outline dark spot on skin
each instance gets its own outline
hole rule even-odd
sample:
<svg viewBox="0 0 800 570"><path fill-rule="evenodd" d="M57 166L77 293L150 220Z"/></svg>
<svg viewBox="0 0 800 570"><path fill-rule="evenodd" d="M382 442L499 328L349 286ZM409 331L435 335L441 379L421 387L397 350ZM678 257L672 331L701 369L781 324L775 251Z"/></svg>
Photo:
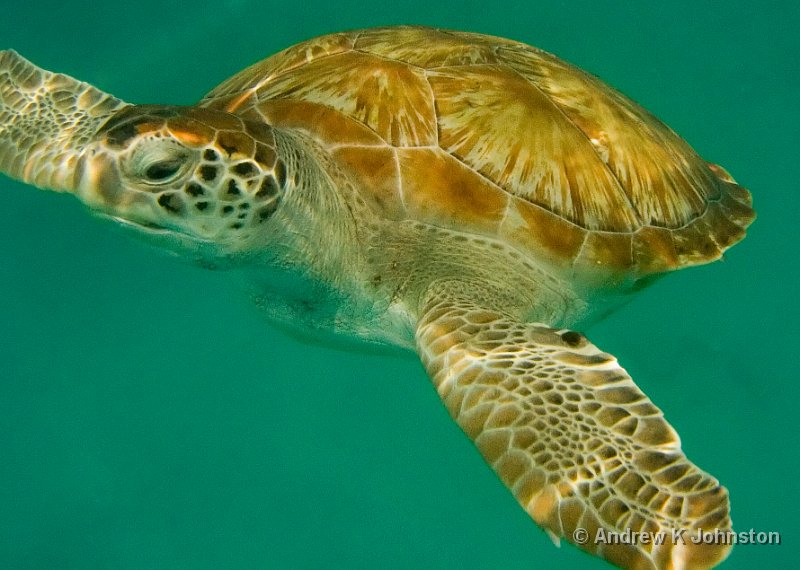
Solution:
<svg viewBox="0 0 800 570"><path fill-rule="evenodd" d="M123 147L127 142L137 134L137 131L134 123L129 123L111 130L106 136L106 141L111 146Z"/></svg>
<svg viewBox="0 0 800 570"><path fill-rule="evenodd" d="M213 181L217 174L217 168L213 166L205 165L200 167L199 172L201 178L205 181Z"/></svg>
<svg viewBox="0 0 800 570"><path fill-rule="evenodd" d="M274 141L271 128L270 126L259 121L257 122L249 121L245 123L245 127L248 133L255 136L253 137L260 140L269 140L271 145Z"/></svg>
<svg viewBox="0 0 800 570"><path fill-rule="evenodd" d="M270 148L266 147L260 144L259 144L256 150L254 158L258 162L263 165L267 166L271 166L275 158L274 151Z"/></svg>
<svg viewBox="0 0 800 570"><path fill-rule="evenodd" d="M148 115L164 118L170 118L178 116L180 114L179 110L171 107L164 107L158 108L148 109Z"/></svg>
<svg viewBox="0 0 800 570"><path fill-rule="evenodd" d="M219 158L217 152L212 149L206 149L203 154L203 158L208 161L215 161Z"/></svg>
<svg viewBox="0 0 800 570"><path fill-rule="evenodd" d="M223 213L228 214L234 211L234 207L230 205L227 205L223 207Z"/></svg>
<svg viewBox="0 0 800 570"><path fill-rule="evenodd" d="M372 285L376 287L380 285L382 281L382 277L379 273L372 278Z"/></svg>
<svg viewBox="0 0 800 570"><path fill-rule="evenodd" d="M239 222L237 222L230 225L230 228L235 229L241 229L243 226L243 224Z"/></svg>
<svg viewBox="0 0 800 570"><path fill-rule="evenodd" d="M119 111L111 116L100 128L100 132L105 131L110 131L130 120L138 115L133 106L127 106L129 107L124 107Z"/></svg>
<svg viewBox="0 0 800 570"><path fill-rule="evenodd" d="M239 208L243 210L247 210L250 208L250 204L248 202L244 202L239 205Z"/></svg>
<svg viewBox="0 0 800 570"><path fill-rule="evenodd" d="M236 196L241 194L241 192L235 180L231 180L228 182L228 186L227 193L229 195Z"/></svg>
<svg viewBox="0 0 800 570"><path fill-rule="evenodd" d="M230 156L237 150L235 145L224 137L221 137L218 140L220 147Z"/></svg>
<svg viewBox="0 0 800 570"><path fill-rule="evenodd" d="M246 218L247 217L247 213L243 213L245 212L241 213L237 216L238 219L242 219L242 220Z"/></svg>
<svg viewBox="0 0 800 570"><path fill-rule="evenodd" d="M207 209L210 203L203 201L195 203L195 206L198 210L203 211Z"/></svg>
<svg viewBox="0 0 800 570"><path fill-rule="evenodd" d="M255 196L259 198L271 197L277 195L279 190L275 181L272 176L266 176L262 182L258 191L256 192Z"/></svg>
<svg viewBox="0 0 800 570"><path fill-rule="evenodd" d="M275 212L277 208L277 204L274 202L258 210L258 220L260 224L265 221Z"/></svg>
<svg viewBox="0 0 800 570"><path fill-rule="evenodd" d="M176 213L180 211L181 202L179 198L174 194L161 194L158 199L158 204L168 211L172 213Z"/></svg>
<svg viewBox="0 0 800 570"><path fill-rule="evenodd" d="M574 331L567 331L561 335L561 339L570 347L576 347L580 345L582 341L583 337L581 334Z"/></svg>
<svg viewBox="0 0 800 570"><path fill-rule="evenodd" d="M284 188L286 183L286 169L284 164L282 161L278 160L275 165L273 171L275 177L278 184L279 188Z"/></svg>
<svg viewBox="0 0 800 570"><path fill-rule="evenodd" d="M196 183L189 183L185 188L186 193L193 197L198 197L196 196L204 195L204 191L203 187Z"/></svg>
<svg viewBox="0 0 800 570"><path fill-rule="evenodd" d="M244 162L237 164L233 167L233 171L238 174L242 176L247 177L254 175L256 172L256 168L252 163L248 162Z"/></svg>

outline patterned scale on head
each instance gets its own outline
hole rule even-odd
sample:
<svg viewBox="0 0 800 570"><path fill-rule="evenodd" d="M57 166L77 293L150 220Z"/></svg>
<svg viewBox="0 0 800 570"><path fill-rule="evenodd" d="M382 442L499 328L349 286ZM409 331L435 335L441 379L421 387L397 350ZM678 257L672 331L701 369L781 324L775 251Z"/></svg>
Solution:
<svg viewBox="0 0 800 570"><path fill-rule="evenodd" d="M248 230L267 221L275 212L287 187L287 168L276 154L276 142L271 128L267 124L244 121L235 115L200 108L147 105L123 108L100 129L92 162L104 164L95 173L105 178L103 184L91 184L97 193L96 199L117 213L127 204L132 210L145 209L149 212L140 222L146 226L167 228L188 233L197 238L219 242L248 242L251 236Z"/></svg>

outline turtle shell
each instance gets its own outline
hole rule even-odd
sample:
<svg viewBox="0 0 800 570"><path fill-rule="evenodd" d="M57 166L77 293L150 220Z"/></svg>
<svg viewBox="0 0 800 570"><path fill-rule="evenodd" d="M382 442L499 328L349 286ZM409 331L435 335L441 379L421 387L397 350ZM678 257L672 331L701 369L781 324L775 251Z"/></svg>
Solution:
<svg viewBox="0 0 800 570"><path fill-rule="evenodd" d="M749 194L720 167L703 161L688 144L646 110L591 75L543 51L521 43L483 35L417 27L391 27L332 34L297 44L240 72L210 92L199 104L308 133L350 173L364 197L387 219L408 219L497 238L575 277L601 273L625 280L713 260L742 237L754 217Z"/></svg>

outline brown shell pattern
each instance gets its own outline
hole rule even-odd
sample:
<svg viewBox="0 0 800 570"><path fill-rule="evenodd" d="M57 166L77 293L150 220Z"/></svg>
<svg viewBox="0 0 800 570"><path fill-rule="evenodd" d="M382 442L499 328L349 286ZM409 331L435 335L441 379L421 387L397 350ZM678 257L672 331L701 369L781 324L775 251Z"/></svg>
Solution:
<svg viewBox="0 0 800 570"><path fill-rule="evenodd" d="M750 197L722 168L704 161L681 138L640 106L585 72L531 46L490 36L417 27L394 27L327 35L296 45L254 65L219 85L200 104L256 117L278 127L301 129L317 139L361 184L361 190L387 218L415 220L501 238L557 267L582 274L605 269L606 273L636 277L718 259L723 251L741 239L754 217Z"/></svg>

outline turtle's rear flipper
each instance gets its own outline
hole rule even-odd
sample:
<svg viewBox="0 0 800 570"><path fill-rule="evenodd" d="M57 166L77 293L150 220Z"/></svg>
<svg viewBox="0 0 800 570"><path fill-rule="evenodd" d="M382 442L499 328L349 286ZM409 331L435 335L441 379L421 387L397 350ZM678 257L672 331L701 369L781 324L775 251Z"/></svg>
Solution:
<svg viewBox="0 0 800 570"><path fill-rule="evenodd" d="M89 85L62 74L51 73L36 66L12 50L0 51L0 172L43 188L64 191L73 190L77 162L80 152L111 114L126 104L120 100Z"/></svg>
<svg viewBox="0 0 800 570"><path fill-rule="evenodd" d="M580 334L543 325L517 322L499 312L487 310L468 300L450 299L445 289L425 304L417 332L417 345L424 364L448 410L531 517L557 541L562 537L591 553L626 569L708 569L723 560L731 549L728 493L715 479L691 463L682 452L678 435L612 356L600 351Z"/></svg>

